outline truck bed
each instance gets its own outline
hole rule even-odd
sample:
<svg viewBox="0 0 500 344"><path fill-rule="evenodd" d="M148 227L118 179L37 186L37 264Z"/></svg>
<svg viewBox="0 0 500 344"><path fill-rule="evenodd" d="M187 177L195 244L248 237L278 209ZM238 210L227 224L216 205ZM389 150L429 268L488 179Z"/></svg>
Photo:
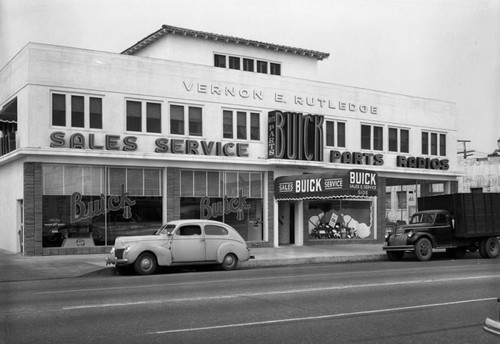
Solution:
<svg viewBox="0 0 500 344"><path fill-rule="evenodd" d="M455 237L461 237L465 238L485 236L500 236L500 193L459 193L453 194L418 198L418 211L424 210L443 209L448 211L455 218Z"/></svg>

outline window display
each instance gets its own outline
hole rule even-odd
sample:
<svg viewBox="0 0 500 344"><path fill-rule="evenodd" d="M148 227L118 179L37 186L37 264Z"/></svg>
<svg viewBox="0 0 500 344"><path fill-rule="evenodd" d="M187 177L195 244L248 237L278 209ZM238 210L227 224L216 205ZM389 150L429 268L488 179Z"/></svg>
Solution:
<svg viewBox="0 0 500 344"><path fill-rule="evenodd" d="M87 247L107 245L112 245L118 236L126 236L152 234L161 226L162 220L161 169L111 168L100 166L58 165L43 165L43 195L42 199L43 231L42 241L43 247Z"/></svg>
<svg viewBox="0 0 500 344"><path fill-rule="evenodd" d="M213 171L183 170L181 174L181 197L180 201L181 211L181 219L210 219L226 223L235 228L246 241L259 241L263 240L262 220L263 216L263 173L253 172Z"/></svg>
<svg viewBox="0 0 500 344"><path fill-rule="evenodd" d="M306 218L308 219L308 225L309 237L312 239L355 239L374 238L373 213L373 202L368 200L331 199L333 200L315 201L311 201L307 210Z"/></svg>

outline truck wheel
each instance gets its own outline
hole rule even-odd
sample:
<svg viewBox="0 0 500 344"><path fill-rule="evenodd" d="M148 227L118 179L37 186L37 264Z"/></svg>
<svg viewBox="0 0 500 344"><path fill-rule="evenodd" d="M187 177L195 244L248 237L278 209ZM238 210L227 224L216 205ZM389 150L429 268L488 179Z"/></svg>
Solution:
<svg viewBox="0 0 500 344"><path fill-rule="evenodd" d="M486 258L495 258L499 255L500 251L500 245L496 237L490 237L486 239L483 239L480 243L480 247L479 249L481 257Z"/></svg>
<svg viewBox="0 0 500 344"><path fill-rule="evenodd" d="M404 252L402 251L386 251L387 255L389 259L389 260L394 261L399 261L403 258L404 254Z"/></svg>
<svg viewBox="0 0 500 344"><path fill-rule="evenodd" d="M134 263L134 269L137 274L144 275L148 275L152 274L156 271L157 265L156 258L152 253L146 252L144 253L143 253L138 257Z"/></svg>
<svg viewBox="0 0 500 344"><path fill-rule="evenodd" d="M416 242L414 246L415 250L415 253L417 257L420 261L427 261L431 259L432 255L432 244L430 240L426 238L421 238Z"/></svg>
<svg viewBox="0 0 500 344"><path fill-rule="evenodd" d="M446 256L451 259L460 259L464 257L466 253L467 249L464 247L460 247L456 248L452 248L446 249Z"/></svg>

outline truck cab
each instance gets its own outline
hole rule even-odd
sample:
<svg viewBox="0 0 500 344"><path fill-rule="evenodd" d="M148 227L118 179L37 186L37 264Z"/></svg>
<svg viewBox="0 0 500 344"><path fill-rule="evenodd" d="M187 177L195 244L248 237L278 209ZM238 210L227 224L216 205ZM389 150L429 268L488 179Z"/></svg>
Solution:
<svg viewBox="0 0 500 344"><path fill-rule="evenodd" d="M461 253L465 254L465 250L461 249L457 251L453 243L454 219L447 210L428 210L415 213L412 217L408 225L398 225L393 233L386 233L384 247L390 260L401 260L405 252L414 252L419 260L425 261L431 258L433 248L445 248L449 250L450 256L452 252L458 257Z"/></svg>

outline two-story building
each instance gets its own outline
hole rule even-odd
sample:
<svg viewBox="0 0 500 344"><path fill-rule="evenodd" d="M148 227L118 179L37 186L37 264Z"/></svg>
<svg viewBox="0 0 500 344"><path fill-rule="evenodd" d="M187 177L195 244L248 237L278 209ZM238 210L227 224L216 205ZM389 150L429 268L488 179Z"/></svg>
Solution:
<svg viewBox="0 0 500 344"><path fill-rule="evenodd" d="M386 218L386 186L417 184L422 195L439 183L446 193L456 187L456 117L453 103L340 85L317 81L318 63L329 57L328 53L191 30L164 25L120 54L33 43L27 44L0 72L0 218L0 249L31 255L44 255L106 252L117 236L151 234L162 222L182 218L211 218L231 224L251 245L269 246L318 244L328 242L382 242ZM336 229L327 236L318 237L316 229L327 224Z"/></svg>

